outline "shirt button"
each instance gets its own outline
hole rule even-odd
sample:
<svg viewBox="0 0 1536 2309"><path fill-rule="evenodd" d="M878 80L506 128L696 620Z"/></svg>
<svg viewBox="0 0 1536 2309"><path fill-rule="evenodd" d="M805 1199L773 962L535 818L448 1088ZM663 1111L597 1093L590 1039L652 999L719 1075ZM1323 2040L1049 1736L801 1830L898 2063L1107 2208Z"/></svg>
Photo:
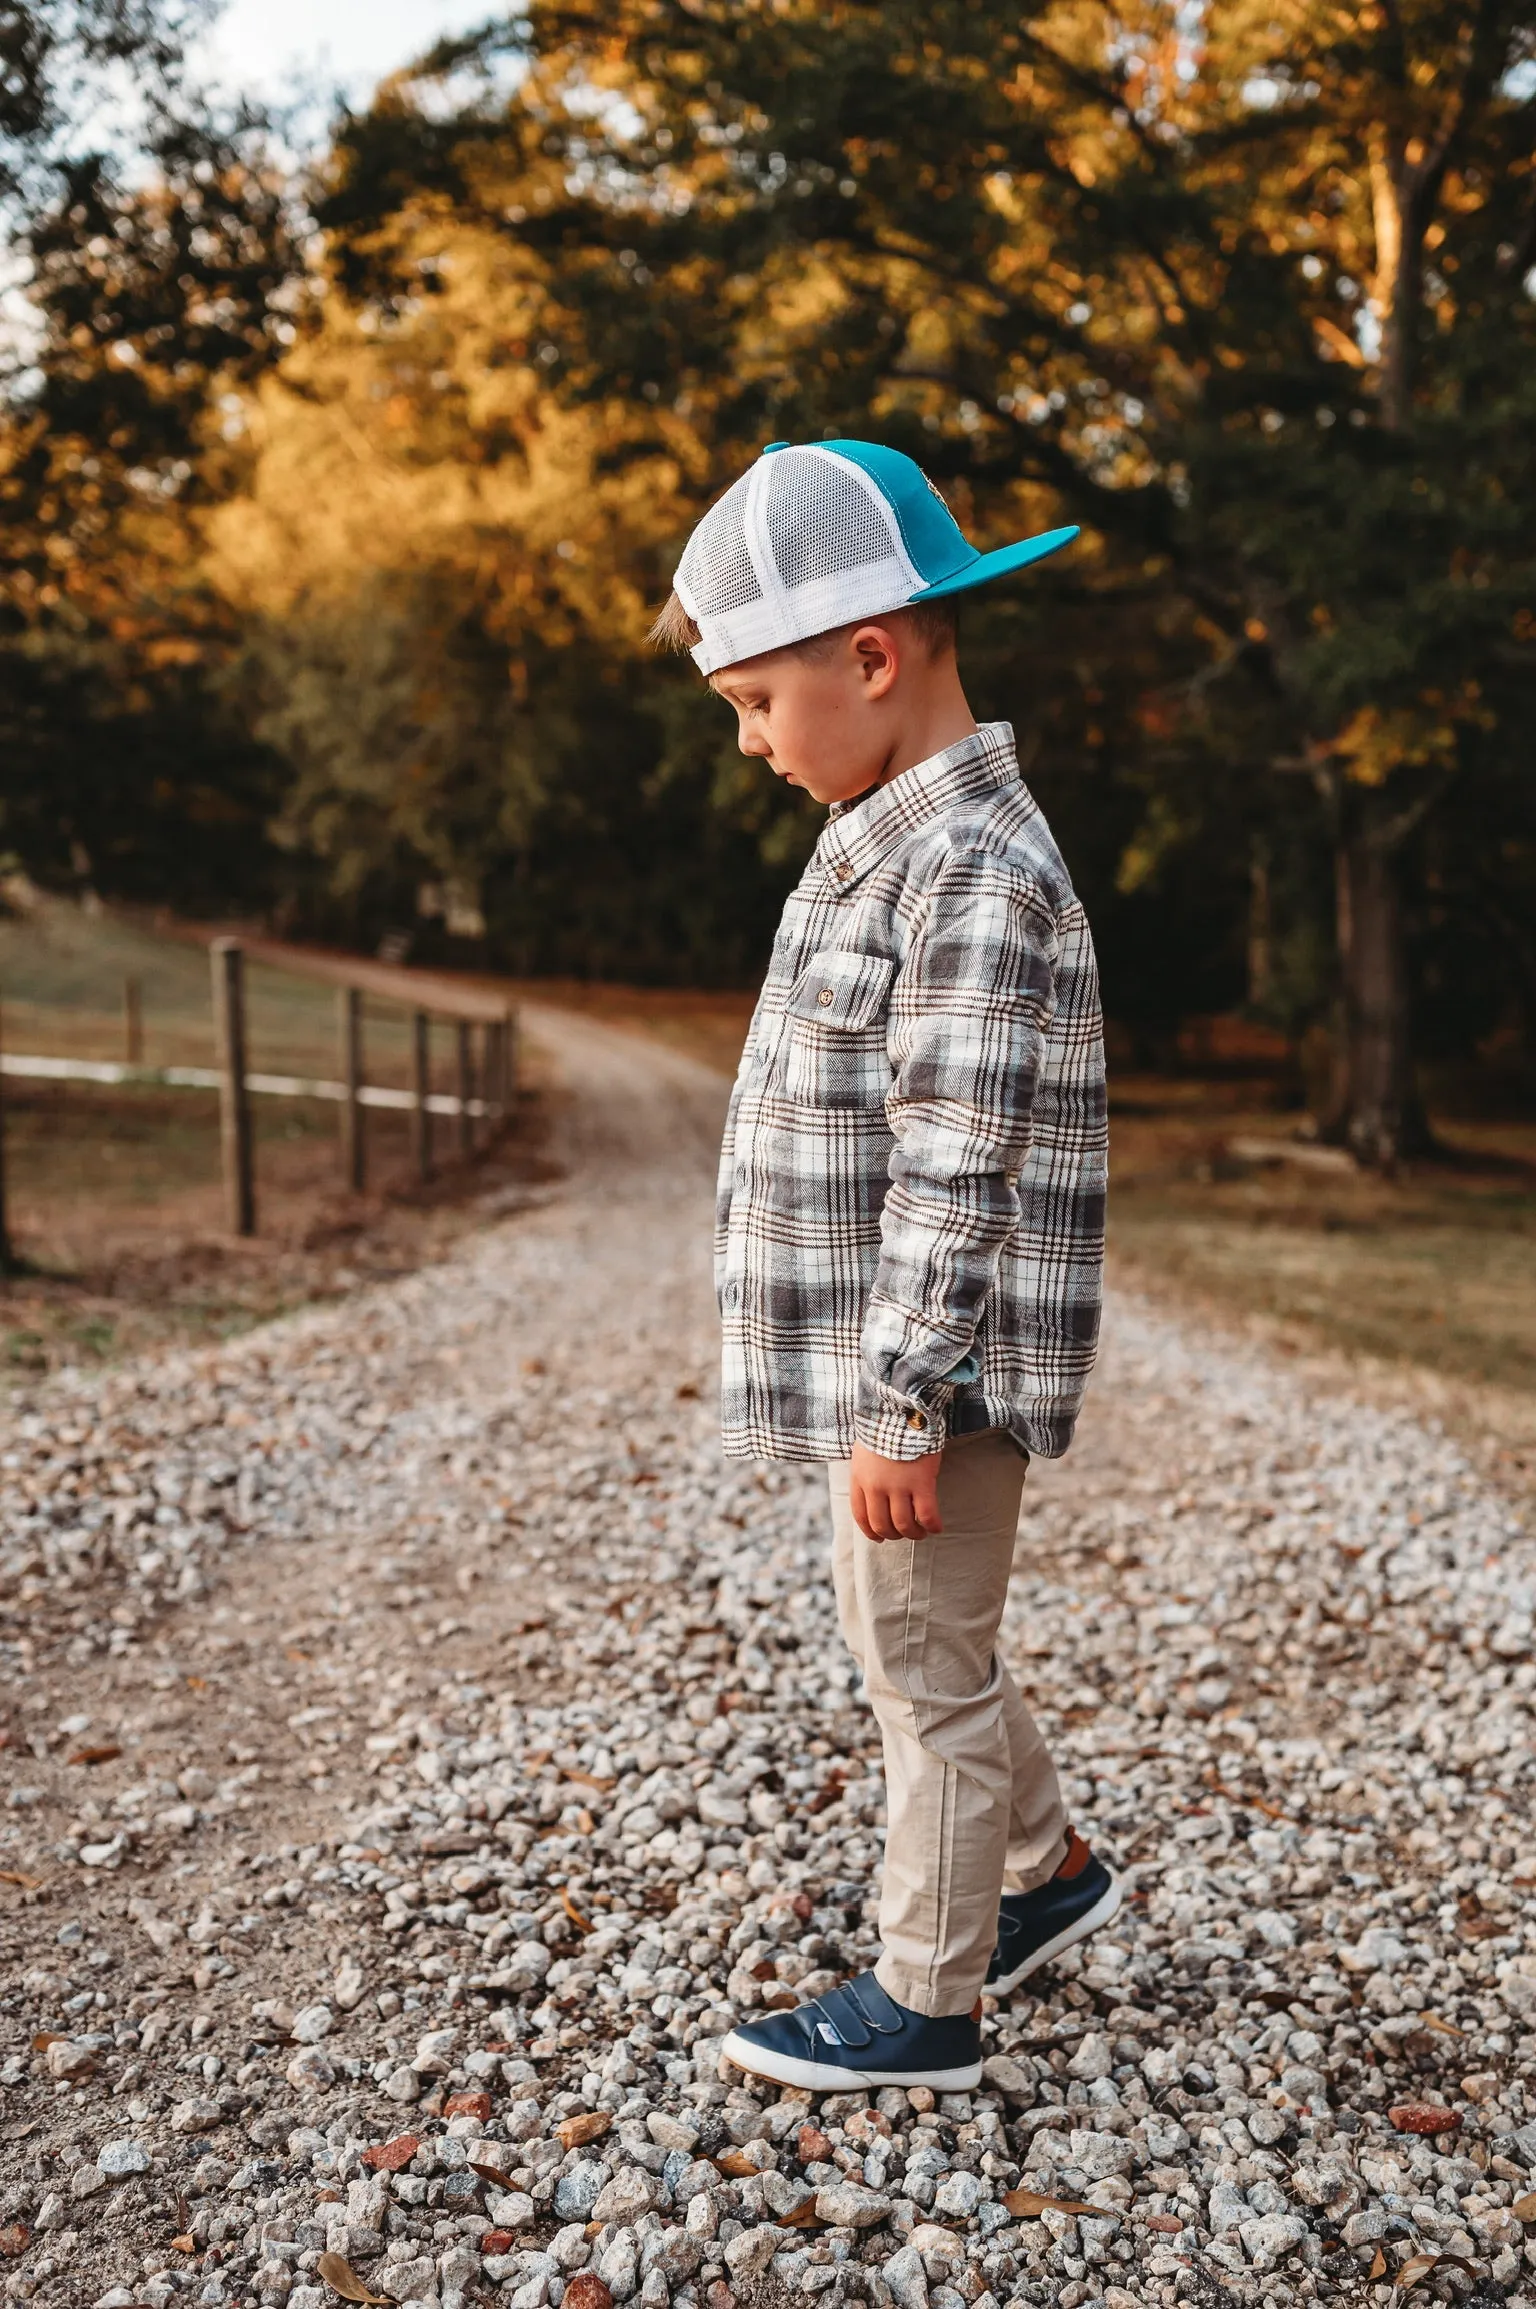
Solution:
<svg viewBox="0 0 1536 2309"><path fill-rule="evenodd" d="M852 876L852 866L846 863L839 863L835 869L835 875L839 882L846 883Z"/></svg>
<svg viewBox="0 0 1536 2309"><path fill-rule="evenodd" d="M831 1006L835 1000L834 990L830 988L823 988L817 995L818 1006L825 1008Z"/></svg>
<svg viewBox="0 0 1536 2309"><path fill-rule="evenodd" d="M915 1411L908 1413L906 1423L910 1429L923 1429L927 1423L923 1414Z"/></svg>

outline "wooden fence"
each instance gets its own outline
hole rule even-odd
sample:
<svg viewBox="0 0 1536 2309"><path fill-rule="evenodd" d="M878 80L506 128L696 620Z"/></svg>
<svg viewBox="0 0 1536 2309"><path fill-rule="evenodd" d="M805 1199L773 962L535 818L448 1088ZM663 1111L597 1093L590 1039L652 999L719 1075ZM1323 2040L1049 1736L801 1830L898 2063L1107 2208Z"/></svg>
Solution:
<svg viewBox="0 0 1536 2309"><path fill-rule="evenodd" d="M216 1067L146 1067L142 1062L142 1005L137 981L124 984L125 1062L0 1052L0 1267L13 1265L6 1216L4 1141L5 1081L11 1078L218 1091L226 1220L234 1234L251 1237L257 1230L257 1186L251 1101L256 1097L317 1098L339 1103L341 1176L352 1191L363 1191L368 1176L367 1111L383 1108L410 1112L413 1168L424 1181L435 1171L435 1117L453 1122L455 1151L462 1159L504 1128L511 1110L517 1073L517 1015L500 997L434 974L295 950L270 941L219 938L210 947ZM246 987L247 960L331 982L337 987L337 1079L263 1073L250 1065ZM366 1081L364 998L403 1008L410 1017L411 1088L407 1089ZM433 1088L433 1024L448 1024L453 1030L453 1090Z"/></svg>

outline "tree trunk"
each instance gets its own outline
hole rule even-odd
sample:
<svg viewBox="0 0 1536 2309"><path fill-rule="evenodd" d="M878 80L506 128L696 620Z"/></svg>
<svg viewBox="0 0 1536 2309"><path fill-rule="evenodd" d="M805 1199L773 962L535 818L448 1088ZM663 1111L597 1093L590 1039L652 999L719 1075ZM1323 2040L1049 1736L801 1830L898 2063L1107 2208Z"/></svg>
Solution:
<svg viewBox="0 0 1536 2309"><path fill-rule="evenodd" d="M1363 1165L1387 1170L1403 1157L1427 1151L1433 1142L1416 1084L1412 1050L1409 985L1402 915L1399 844L1392 838L1382 797L1367 793L1350 798L1336 856L1337 931L1342 983L1341 1062L1337 1101L1323 1135L1349 1147Z"/></svg>

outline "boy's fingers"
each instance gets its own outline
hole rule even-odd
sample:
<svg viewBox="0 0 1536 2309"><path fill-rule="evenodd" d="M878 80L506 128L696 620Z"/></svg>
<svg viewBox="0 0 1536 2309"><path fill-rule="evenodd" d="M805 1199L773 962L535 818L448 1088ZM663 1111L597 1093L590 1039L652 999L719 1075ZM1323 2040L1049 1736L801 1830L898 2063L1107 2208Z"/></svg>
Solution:
<svg viewBox="0 0 1536 2309"><path fill-rule="evenodd" d="M889 1491L883 1488L869 1487L865 1494L872 1536L881 1541L892 1540L903 1536L893 1497Z"/></svg>
<svg viewBox="0 0 1536 2309"><path fill-rule="evenodd" d="M943 1527L939 1508L937 1477L932 1471L925 1469L922 1479L913 1485L912 1500L912 1511L916 1527L914 1534L915 1538L940 1533Z"/></svg>
<svg viewBox="0 0 1536 2309"><path fill-rule="evenodd" d="M871 1495L860 1484L850 1484L850 1509L856 1524L865 1537L877 1543L886 1536L876 1528Z"/></svg>

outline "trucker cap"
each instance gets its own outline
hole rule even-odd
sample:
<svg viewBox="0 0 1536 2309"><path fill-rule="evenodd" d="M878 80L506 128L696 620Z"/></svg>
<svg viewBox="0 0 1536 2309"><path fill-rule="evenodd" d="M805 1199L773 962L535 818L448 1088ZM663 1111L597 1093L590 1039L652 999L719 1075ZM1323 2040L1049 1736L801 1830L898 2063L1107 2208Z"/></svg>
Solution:
<svg viewBox="0 0 1536 2309"><path fill-rule="evenodd" d="M915 603L955 595L1027 566L1067 545L1080 534L1076 525L1049 530L983 555L966 540L938 491L914 460L891 448L849 439L802 445L772 443L706 514L687 541L674 581L677 596L701 631L691 656L703 674L846 624Z"/></svg>

